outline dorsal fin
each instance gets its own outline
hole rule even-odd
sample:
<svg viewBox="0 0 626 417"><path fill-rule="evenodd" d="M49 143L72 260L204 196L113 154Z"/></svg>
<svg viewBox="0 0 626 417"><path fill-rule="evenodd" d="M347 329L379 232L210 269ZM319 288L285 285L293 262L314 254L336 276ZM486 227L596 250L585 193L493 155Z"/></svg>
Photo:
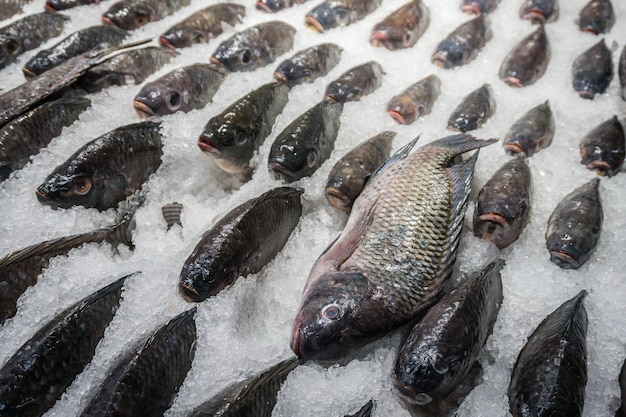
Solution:
<svg viewBox="0 0 626 417"><path fill-rule="evenodd" d="M420 137L419 135L407 144L402 147L395 153L382 165L371 175L367 182L366 186L374 180L380 173L384 171L389 167L402 160L406 158L417 142Z"/></svg>

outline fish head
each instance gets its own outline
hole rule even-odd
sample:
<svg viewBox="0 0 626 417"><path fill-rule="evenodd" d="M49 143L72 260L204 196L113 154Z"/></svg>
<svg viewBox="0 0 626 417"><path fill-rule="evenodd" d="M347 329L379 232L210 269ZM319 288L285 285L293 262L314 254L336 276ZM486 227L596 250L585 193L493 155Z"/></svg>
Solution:
<svg viewBox="0 0 626 417"><path fill-rule="evenodd" d="M180 48L190 47L196 44L208 43L208 40L204 32L195 29L173 28L159 37L159 42L162 46L173 49Z"/></svg>
<svg viewBox="0 0 626 417"><path fill-rule="evenodd" d="M161 83L157 80L144 86L135 97L133 105L138 116L144 120L156 115L160 116L174 113L184 109L188 94L184 90L174 83L166 82Z"/></svg>
<svg viewBox="0 0 626 417"><path fill-rule="evenodd" d="M49 57L52 52L46 51L41 51L28 61L22 69L24 74L27 79L33 78L51 68L55 65Z"/></svg>
<svg viewBox="0 0 626 417"><path fill-rule="evenodd" d="M419 106L416 102L406 95L401 95L392 97L387 106L386 110L389 115L400 124L412 124L416 119L417 115L423 111L423 106Z"/></svg>
<svg viewBox="0 0 626 417"><path fill-rule="evenodd" d="M227 172L232 173L243 173L249 169L249 162L253 155L255 150L255 140L261 126L254 122L246 124L230 119L217 116L209 121L198 140L198 145L205 154L213 159L218 166Z"/></svg>
<svg viewBox="0 0 626 417"><path fill-rule="evenodd" d="M256 3L256 9L269 13L274 13L291 6L292 0L258 0Z"/></svg>
<svg viewBox="0 0 626 417"><path fill-rule="evenodd" d="M350 22L352 12L347 8L328 2L324 2L313 9L305 17L305 25L310 28L318 32L322 33L326 30L339 26L347 26Z"/></svg>
<svg viewBox="0 0 626 417"><path fill-rule="evenodd" d="M229 256L214 256L214 252L209 253L207 252L190 257L191 261L187 261L182 269L179 282L179 294L188 302L200 302L205 300L210 297L215 295L234 282L239 275L236 266L226 260Z"/></svg>
<svg viewBox="0 0 626 417"><path fill-rule="evenodd" d="M309 172L314 171L318 161L318 150L314 143L308 141L303 137L298 137L292 134L287 140L274 142L271 149L269 157L269 167L277 179L282 179L288 182L292 182L304 176Z"/></svg>
<svg viewBox="0 0 626 417"><path fill-rule="evenodd" d="M151 21L154 14L154 11L147 5L149 4L126 1L122 1L115 4L106 12L102 16L102 23L106 25L114 25L122 29L129 30L133 30L138 28L144 26Z"/></svg>
<svg viewBox="0 0 626 417"><path fill-rule="evenodd" d="M309 82L313 76L311 69L306 66L300 65L290 60L286 60L276 70L274 74L275 81L291 86L296 84Z"/></svg>
<svg viewBox="0 0 626 417"><path fill-rule="evenodd" d="M219 67L223 67L229 71L250 71L255 69L261 52L256 48L252 47L246 40L235 37L225 41L219 46L210 58L211 62Z"/></svg>
<svg viewBox="0 0 626 417"><path fill-rule="evenodd" d="M90 207L94 204L98 194L96 190L98 187L92 175L85 173L66 173L61 172L51 174L42 185L39 186L36 192L36 196L41 203L56 208L69 208L75 206L83 206Z"/></svg>
<svg viewBox="0 0 626 417"><path fill-rule="evenodd" d="M390 26L384 23L380 23L373 28L370 38L370 43L376 47L384 47L390 50L394 50L398 49L407 48L414 44L417 36L416 32L406 27Z"/></svg>
<svg viewBox="0 0 626 417"><path fill-rule="evenodd" d="M77 0L47 0L45 6L45 10L52 12L61 11L59 10L64 10L78 6L80 2ZM98 1L94 2L97 3Z"/></svg>

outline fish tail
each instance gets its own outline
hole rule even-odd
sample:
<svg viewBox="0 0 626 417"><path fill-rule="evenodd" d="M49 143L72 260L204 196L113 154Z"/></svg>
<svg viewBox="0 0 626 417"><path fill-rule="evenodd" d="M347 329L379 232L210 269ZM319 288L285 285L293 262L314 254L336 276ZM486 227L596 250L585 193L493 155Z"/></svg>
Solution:
<svg viewBox="0 0 626 417"><path fill-rule="evenodd" d="M135 228L136 224L135 221L135 215L137 211L143 204L145 200L145 196L143 193L139 193L135 196L130 198L128 204L126 211L122 212L121 219L114 225L110 228L106 230L105 240L114 246L117 246L120 242L132 249L135 247L132 241L132 232Z"/></svg>

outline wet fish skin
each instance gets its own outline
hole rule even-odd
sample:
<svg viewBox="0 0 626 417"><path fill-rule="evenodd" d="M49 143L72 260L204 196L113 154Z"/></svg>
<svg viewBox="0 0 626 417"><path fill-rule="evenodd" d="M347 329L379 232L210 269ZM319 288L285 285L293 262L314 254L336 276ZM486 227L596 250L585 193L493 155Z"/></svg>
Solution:
<svg viewBox="0 0 626 417"><path fill-rule="evenodd" d="M595 127L583 137L580 143L581 164L586 165L587 169L594 170L602 175L610 177L619 173L623 164L626 151L626 147L624 130L616 115L614 117L606 121Z"/></svg>
<svg viewBox="0 0 626 417"><path fill-rule="evenodd" d="M116 364L82 413L80 417L93 417L134 416L153 417L162 416L171 405L190 368L195 354L196 340L196 327L194 318L196 307L177 315L150 336L140 347L129 352Z"/></svg>
<svg viewBox="0 0 626 417"><path fill-rule="evenodd" d="M286 8L292 7L295 4L302 4L306 2L306 0L256 0L256 9L269 13L275 13Z"/></svg>
<svg viewBox="0 0 626 417"><path fill-rule="evenodd" d="M339 102L343 104L349 101L358 101L364 96L370 94L381 86L384 72L382 66L374 61L370 61L350 69L341 75L327 86L325 93L325 98Z"/></svg>
<svg viewBox="0 0 626 417"><path fill-rule="evenodd" d="M6 0L2 2L2 7L0 11L0 21L7 19L23 11L23 6L31 2L33 0Z"/></svg>
<svg viewBox="0 0 626 417"><path fill-rule="evenodd" d="M482 14L486 14L490 13L495 10L497 6L501 0L463 0L462 2L461 9L463 12L476 15Z"/></svg>
<svg viewBox="0 0 626 417"><path fill-rule="evenodd" d="M102 0L46 0L45 8L47 11L54 12L69 9L84 5L88 5L97 4Z"/></svg>
<svg viewBox="0 0 626 417"><path fill-rule="evenodd" d="M582 415L587 372L586 338L588 321L587 315L583 302L587 292L583 290L573 298L565 302L543 320L530 336L526 344L521 350L513 370L508 392L510 411L514 417L536 417L559 416L578 417Z"/></svg>
<svg viewBox="0 0 626 417"><path fill-rule="evenodd" d="M380 22L375 25L370 36L370 43L374 46L378 47L383 46L390 50L409 48L414 46L428 28L430 21L430 12L426 5L423 4L421 0L413 0L400 7Z"/></svg>
<svg viewBox="0 0 626 417"><path fill-rule="evenodd" d="M596 35L609 32L615 22L615 14L610 0L592 0L580 11L577 23L581 31L590 33Z"/></svg>
<svg viewBox="0 0 626 417"><path fill-rule="evenodd" d="M251 173L252 169L249 164L254 154L271 132L275 120L287 104L289 89L286 85L274 82L270 82L247 94L229 106L222 112L209 120L198 140L198 146L208 156L223 170L230 173L247 175Z"/></svg>
<svg viewBox="0 0 626 417"><path fill-rule="evenodd" d="M397 122L401 124L412 124L417 118L430 113L436 100L440 96L441 82L437 75L431 74L425 78L411 85L400 94L392 97L388 103L386 109L387 113Z"/></svg>
<svg viewBox="0 0 626 417"><path fill-rule="evenodd" d="M340 159L330 171L326 185L325 194L326 198L331 205L339 210L349 214L356 199L359 195L370 177L389 157L395 132L385 131L356 146Z"/></svg>
<svg viewBox="0 0 626 417"><path fill-rule="evenodd" d="M530 157L541 150L548 147L551 143L555 132L555 120L547 99L545 102L532 108L514 123L503 139L503 145L506 152L511 155L523 153L526 157Z"/></svg>
<svg viewBox="0 0 626 417"><path fill-rule="evenodd" d="M548 221L546 235L546 246L551 256L550 260L561 268L570 269L577 269L588 260L595 247L600 236L603 219L603 213L598 189L600 181L598 177L577 188L562 199L555 208Z"/></svg>
<svg viewBox="0 0 626 417"><path fill-rule="evenodd" d="M110 322L113 318L120 302L123 283L129 277L123 277L76 303L59 314L43 327L12 356L0 370L0 416L22 416L39 417L52 407L75 378L93 358L97 346Z"/></svg>
<svg viewBox="0 0 626 417"><path fill-rule="evenodd" d="M332 43L322 43L305 49L301 51L279 64L274 73L274 79L279 82L285 83L290 87L304 83L310 83L318 78L327 74L338 64L343 50L340 46Z"/></svg>
<svg viewBox="0 0 626 417"><path fill-rule="evenodd" d="M574 89L582 98L594 100L596 94L603 94L609 85L613 77L613 71L612 56L611 52L606 45L603 39L577 57L572 66L572 82Z"/></svg>
<svg viewBox="0 0 626 417"><path fill-rule="evenodd" d="M526 0L522 5L520 9L520 18L530 20L536 23L549 23L557 20L559 15L559 9L558 0Z"/></svg>
<svg viewBox="0 0 626 417"><path fill-rule="evenodd" d="M374 402L373 400L369 400L357 413L351 415L347 415L344 417L370 417L372 412L374 408Z"/></svg>
<svg viewBox="0 0 626 417"><path fill-rule="evenodd" d="M492 33L489 22L485 14L479 14L478 16L462 24L452 32L442 41L438 45L431 59L434 64L442 68L449 69L464 65L474 60L480 51L492 37Z"/></svg>
<svg viewBox="0 0 626 417"><path fill-rule="evenodd" d="M378 8L383 0L327 0L314 8L305 15L305 25L314 30L321 33L336 27L347 26L361 20Z"/></svg>
<svg viewBox="0 0 626 417"><path fill-rule="evenodd" d="M543 25L539 25L537 29L529 35L522 39L509 53L501 65L499 73L499 77L510 86L519 88L531 85L538 81L544 74L547 68L551 54L549 42Z"/></svg>
<svg viewBox="0 0 626 417"><path fill-rule="evenodd" d="M474 130L479 128L495 113L496 105L490 84L484 84L483 86L467 95L455 109L448 120L448 129L463 132Z"/></svg>
<svg viewBox="0 0 626 417"><path fill-rule="evenodd" d="M620 57L618 64L618 72L621 89L621 94L622 100L626 101L626 44L621 52Z"/></svg>
<svg viewBox="0 0 626 417"><path fill-rule="evenodd" d="M191 0L120 0L112 5L102 16L102 23L106 25L114 25L122 29L129 30L133 30L152 22L160 20L170 15L191 3Z"/></svg>
<svg viewBox="0 0 626 417"><path fill-rule="evenodd" d="M517 240L530 219L531 193L531 172L525 158L514 157L497 170L479 192L473 219L474 234L478 237L492 242L500 249L505 248Z"/></svg>

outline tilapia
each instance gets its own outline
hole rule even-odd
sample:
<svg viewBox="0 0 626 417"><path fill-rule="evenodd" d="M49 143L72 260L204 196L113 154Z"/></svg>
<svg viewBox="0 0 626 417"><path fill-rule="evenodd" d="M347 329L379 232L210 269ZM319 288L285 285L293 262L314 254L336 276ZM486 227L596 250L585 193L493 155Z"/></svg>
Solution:
<svg viewBox="0 0 626 417"><path fill-rule="evenodd" d="M618 66L618 70L619 78L621 89L621 94L622 100L626 101L626 44L621 52L619 61Z"/></svg>
<svg viewBox="0 0 626 417"><path fill-rule="evenodd" d="M280 133L276 137L271 147L268 160L269 169L274 173L275 177L290 183L311 175L327 160L333 150L340 126L340 118L343 108L343 104L332 100L323 100L305 112L297 118Z"/></svg>
<svg viewBox="0 0 626 417"><path fill-rule="evenodd" d="M611 52L606 45L603 39L577 57L572 66L572 83L575 91L583 98L593 100L596 94L603 94L609 85L613 77L613 71L612 56Z"/></svg>
<svg viewBox="0 0 626 417"><path fill-rule="evenodd" d="M358 412L354 414L345 416L346 417L370 417L372 412L374 408L374 404L373 400L369 400Z"/></svg>
<svg viewBox="0 0 626 417"><path fill-rule="evenodd" d="M252 169L249 164L254 154L271 132L275 120L287 104L289 89L286 85L274 82L270 82L249 93L209 120L198 140L198 146L208 156L225 172L247 175L251 173Z"/></svg>
<svg viewBox="0 0 626 417"><path fill-rule="evenodd" d="M577 23L581 31L590 33L596 35L609 32L615 22L615 14L610 0L592 0L580 11Z"/></svg>
<svg viewBox="0 0 626 417"><path fill-rule="evenodd" d="M343 232L316 261L308 278L292 329L291 348L297 355L306 359L337 359L388 331L404 324L432 305L439 297L451 274L455 260L477 156L477 152L468 160L455 164L451 162L460 154L494 143L496 139L478 140L468 135L460 134L436 140L409 154L415 140L399 150L370 180L355 203Z"/></svg>
<svg viewBox="0 0 626 417"><path fill-rule="evenodd" d="M621 403L619 409L615 412L615 417L626 417L626 359L622 366L619 376L620 393L621 397Z"/></svg>
<svg viewBox="0 0 626 417"><path fill-rule="evenodd" d="M580 143L580 147L581 163L586 165L587 169L596 171L600 174L610 177L617 174L621 170L624 160L626 149L624 129L616 116L595 127L583 137Z"/></svg>
<svg viewBox="0 0 626 417"><path fill-rule="evenodd" d="M269 13L274 13L287 8L291 7L295 4L302 4L306 2L306 0L256 0L256 9Z"/></svg>
<svg viewBox="0 0 626 417"><path fill-rule="evenodd" d="M531 335L519 355L513 370L508 391L510 413L515 417L540 417L557 416L578 417L582 415L584 403L585 386L587 381L587 364L586 339L588 319L583 302L587 292L583 290L575 297L565 302L543 320Z"/></svg>
<svg viewBox="0 0 626 417"><path fill-rule="evenodd" d="M191 0L120 0L111 6L102 16L102 23L108 25L113 25L126 30L133 30L152 22L160 20L170 15L191 3Z"/></svg>
<svg viewBox="0 0 626 417"><path fill-rule="evenodd" d="M255 25L237 33L221 43L214 52L209 60L219 68L234 72L241 71L251 71L269 64L275 61L277 57L291 50L293 46L296 29L290 25L281 21L270 21Z"/></svg>
<svg viewBox="0 0 626 417"><path fill-rule="evenodd" d="M132 416L153 417L162 416L171 405L191 366L195 353L196 342L195 307L176 316L149 337L147 341L127 354L109 371L105 380L80 416L85 417L97 417Z"/></svg>
<svg viewBox="0 0 626 417"><path fill-rule="evenodd" d="M144 85L134 99L133 104L136 112L140 118L147 119L153 116L161 116L178 112L188 112L192 110L204 108L212 99L224 80L225 76L217 71L209 64L196 63L185 67L178 68Z"/></svg>
<svg viewBox="0 0 626 417"><path fill-rule="evenodd" d="M61 134L64 127L70 125L76 121L81 113L91 105L91 101L86 98L62 98L53 101L47 102L8 123L0 129L0 182L6 180L11 173L24 167L30 160L31 156L35 155L49 144L51 140Z"/></svg>
<svg viewBox="0 0 626 417"><path fill-rule="evenodd" d="M393 383L403 399L409 403L421 406L442 400L455 390L467 377L480 356L482 349L493 329L503 298L503 291L500 271L505 263L501 260L490 263L486 268L470 277L441 299L413 328L401 347L397 357L392 377Z"/></svg>
<svg viewBox="0 0 626 417"><path fill-rule="evenodd" d="M240 22L245 15L245 7L241 5L233 3L218 3L197 11L182 21L170 28L159 37L159 43L165 47L176 48L181 48L190 47L195 44L206 43L223 33L223 23L233 26Z"/></svg>
<svg viewBox="0 0 626 417"><path fill-rule="evenodd" d="M490 13L495 10L497 6L501 0L462 0L461 9L463 12L476 15L482 14L486 14Z"/></svg>
<svg viewBox="0 0 626 417"><path fill-rule="evenodd" d="M34 0L4 0L0 9L0 21L7 19L23 11L23 6L33 1Z"/></svg>
<svg viewBox="0 0 626 417"><path fill-rule="evenodd" d="M412 0L393 12L382 21L376 24L372 30L370 38L370 43L374 46L378 47L383 46L390 50L409 48L414 46L428 28L430 21L430 12L427 6L423 4L421 0Z"/></svg>
<svg viewBox="0 0 626 417"><path fill-rule="evenodd" d="M514 123L503 139L503 145L506 152L511 155L522 153L527 157L531 157L535 153L550 146L555 133L555 121L548 100L543 103L532 108Z"/></svg>
<svg viewBox="0 0 626 417"><path fill-rule="evenodd" d="M42 328L16 352L0 370L0 416L7 417L21 416L40 417L54 405L74 379L93 358L96 348L110 322L113 318L120 302L122 287L126 276L88 296L60 313Z"/></svg>
<svg viewBox="0 0 626 417"><path fill-rule="evenodd" d="M474 234L481 238L492 242L500 249L505 248L517 240L525 227L529 223L531 202L531 173L525 158L515 156L496 171L479 192L473 219Z"/></svg>
<svg viewBox="0 0 626 417"><path fill-rule="evenodd" d="M489 22L485 14L481 14L476 17L462 24L452 32L442 41L438 45L431 59L434 64L442 68L448 69L467 64L476 58L479 52L492 37L492 33Z"/></svg>
<svg viewBox="0 0 626 417"><path fill-rule="evenodd" d="M280 187L271 190L256 198L250 199L229 212L208 231L204 233L201 239L185 262L180 275L179 284L179 292L186 301L199 302L215 295L232 284L241 276L257 273L275 257L284 246L300 219L302 208L300 197L304 191L288 187Z"/></svg>
<svg viewBox="0 0 626 417"><path fill-rule="evenodd" d="M305 15L305 25L310 28L320 33L333 28L341 26L347 26L361 20L378 8L383 0L327 0L317 6Z"/></svg>
<svg viewBox="0 0 626 417"><path fill-rule="evenodd" d="M400 124L412 124L417 118L430 113L436 100L440 96L441 81L436 75L432 74L425 78L411 85L400 94L392 97L387 105L386 110L389 115Z"/></svg>
<svg viewBox="0 0 626 417"><path fill-rule="evenodd" d="M325 194L329 203L340 211L350 213L354 202L373 173L389 158L392 147L392 142L396 132L385 131L358 145L341 158L330 171L326 185Z"/></svg>
<svg viewBox="0 0 626 417"><path fill-rule="evenodd" d="M358 101L364 96L370 94L381 86L384 72L380 64L374 61L370 61L352 68L341 75L327 86L324 97L341 103L345 103L349 101Z"/></svg>
<svg viewBox="0 0 626 417"><path fill-rule="evenodd" d="M338 64L343 50L340 46L332 43L323 43L305 49L301 51L279 64L274 73L274 79L291 87L304 83L310 83L318 78L327 74Z"/></svg>
<svg viewBox="0 0 626 417"><path fill-rule="evenodd" d="M543 76L547 68L551 56L550 47L545 30L544 25L540 25L537 29L518 43L508 54L501 65L499 72L499 77L506 83L511 86L520 88L533 84Z"/></svg>
<svg viewBox="0 0 626 417"><path fill-rule="evenodd" d="M36 196L41 203L56 208L70 208L74 206L82 206L103 211L113 207L138 190L157 169L161 165L162 147L160 122L147 121L119 127L89 142L83 146L53 171L37 189Z"/></svg>
<svg viewBox="0 0 626 417"><path fill-rule="evenodd" d="M577 188L562 199L555 208L548 221L546 235L546 246L551 256L550 260L562 268L571 269L576 269L583 265L589 258L595 247L600 236L603 219L603 213L598 189L600 181L598 177Z"/></svg>
<svg viewBox="0 0 626 417"><path fill-rule="evenodd" d="M455 108L448 121L447 129L463 132L474 130L479 128L495 113L496 105L490 84L484 84L483 86L464 97L461 103Z"/></svg>
<svg viewBox="0 0 626 417"><path fill-rule="evenodd" d="M53 12L64 10L84 5L98 4L102 0L46 0L45 7L46 10Z"/></svg>
<svg viewBox="0 0 626 417"><path fill-rule="evenodd" d="M559 9L558 0L525 0L520 9L520 17L540 24L552 22L557 20L559 15Z"/></svg>

